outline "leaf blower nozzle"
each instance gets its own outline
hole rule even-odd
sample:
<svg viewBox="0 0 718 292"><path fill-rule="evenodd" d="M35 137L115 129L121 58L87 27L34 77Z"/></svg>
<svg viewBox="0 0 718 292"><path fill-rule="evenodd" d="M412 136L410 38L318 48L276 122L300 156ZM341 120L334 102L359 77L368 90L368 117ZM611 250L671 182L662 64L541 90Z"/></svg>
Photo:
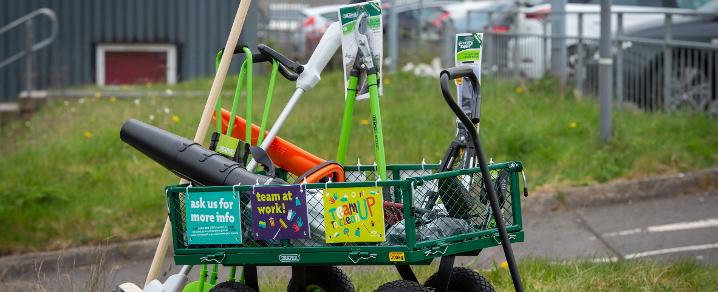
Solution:
<svg viewBox="0 0 718 292"><path fill-rule="evenodd" d="M120 133L121 140L138 150L153 160L181 177L186 179L197 185L235 185L240 184L244 185L265 184L287 184L283 180L249 172L242 165L203 147L199 144L180 136L134 119L130 119L123 124Z"/></svg>

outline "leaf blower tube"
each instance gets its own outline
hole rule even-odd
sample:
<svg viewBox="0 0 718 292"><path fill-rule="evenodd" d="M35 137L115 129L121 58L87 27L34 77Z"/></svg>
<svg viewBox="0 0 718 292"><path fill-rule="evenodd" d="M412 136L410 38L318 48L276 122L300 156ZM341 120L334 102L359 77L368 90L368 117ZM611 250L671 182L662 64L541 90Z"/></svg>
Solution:
<svg viewBox="0 0 718 292"><path fill-rule="evenodd" d="M445 70L440 73L440 84L443 97L451 109L468 131L475 149L483 181L488 191L490 204L500 237L505 257L508 263L511 276L516 291L523 291L522 283L503 218L499 204L495 188L490 178L491 178L481 144L474 124L455 101L450 90L449 84L449 80L466 77L470 79L473 84L479 84L477 76L474 73L472 68L468 66L457 66Z"/></svg>
<svg viewBox="0 0 718 292"><path fill-rule="evenodd" d="M210 186L219 185L235 185L240 184L244 185L265 184L273 183L278 184L287 184L283 180L253 173L246 170L238 163L207 149L188 139L131 118L123 124L120 133L121 140L135 148L153 160L181 177L190 181L194 184Z"/></svg>

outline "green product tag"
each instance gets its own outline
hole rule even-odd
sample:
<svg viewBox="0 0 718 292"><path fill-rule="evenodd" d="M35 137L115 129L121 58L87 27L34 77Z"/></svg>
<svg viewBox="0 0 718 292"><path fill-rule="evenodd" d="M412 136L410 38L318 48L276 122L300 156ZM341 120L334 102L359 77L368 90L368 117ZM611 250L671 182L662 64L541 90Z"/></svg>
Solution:
<svg viewBox="0 0 718 292"><path fill-rule="evenodd" d="M463 63L477 63L481 61L481 52L483 45L483 34L479 33L466 33L462 34L457 34L456 39L456 49L455 53L456 61L457 65Z"/></svg>
<svg viewBox="0 0 718 292"><path fill-rule="evenodd" d="M228 157L234 157L236 152L237 147L239 144L239 139L226 135L220 134L219 140L216 147L216 152Z"/></svg>
<svg viewBox="0 0 718 292"><path fill-rule="evenodd" d="M185 192L186 239L189 245L205 244L242 244L242 239L241 224L240 203L237 193L231 192Z"/></svg>

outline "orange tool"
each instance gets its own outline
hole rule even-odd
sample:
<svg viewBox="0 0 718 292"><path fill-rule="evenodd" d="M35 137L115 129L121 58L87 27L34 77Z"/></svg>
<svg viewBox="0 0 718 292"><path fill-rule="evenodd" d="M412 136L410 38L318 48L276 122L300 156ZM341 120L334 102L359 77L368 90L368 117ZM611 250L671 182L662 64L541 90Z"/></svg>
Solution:
<svg viewBox="0 0 718 292"><path fill-rule="evenodd" d="M295 183L301 183L305 178L308 183L315 183L326 177L330 177L333 182L342 182L345 180L343 167L335 162L322 159L279 137L275 137L266 151L274 164L283 169L299 177ZM239 116L235 116L231 136L245 141L245 133L246 121ZM228 111L222 108L222 131L229 133L227 130L228 122L232 114ZM260 127L252 123L252 145L257 145ZM267 133L265 130L265 138Z"/></svg>

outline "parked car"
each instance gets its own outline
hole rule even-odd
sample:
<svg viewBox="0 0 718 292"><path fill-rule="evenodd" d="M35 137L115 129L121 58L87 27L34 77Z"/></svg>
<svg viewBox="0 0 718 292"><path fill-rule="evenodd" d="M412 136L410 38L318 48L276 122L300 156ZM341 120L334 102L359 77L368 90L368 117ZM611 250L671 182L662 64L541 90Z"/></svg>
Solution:
<svg viewBox="0 0 718 292"><path fill-rule="evenodd" d="M568 51L569 57L568 64L572 70L578 58L576 54L577 50L579 25L578 20L578 12L584 13L582 30L584 39L588 40L584 46L587 58L594 58L598 45L597 41L600 36L600 0L568 0L565 9L567 13L565 20ZM643 24L662 19L665 12L694 12L697 4L701 4L711 0L680 1L674 0L614 0L612 7L612 25L611 30L615 33L617 29L617 12L623 12L623 26L624 30ZM546 70L547 58L550 58L550 47L544 48L544 39L537 37L523 37L510 44L510 48L517 47L519 51L517 61L520 70L524 76L531 78L540 78ZM545 27L547 35L551 35L551 28L549 16L551 11L550 0L530 0L518 3L519 16L513 27L513 31L520 34L542 35ZM677 15L676 20L682 18Z"/></svg>
<svg viewBox="0 0 718 292"><path fill-rule="evenodd" d="M264 19L263 24L261 37L283 51L287 52L290 57L297 58L303 55L305 46L304 44L305 38L301 35L296 33L300 30L305 17L304 12L308 6L303 4L289 3L270 3L266 12L266 16L262 15Z"/></svg>
<svg viewBox="0 0 718 292"><path fill-rule="evenodd" d="M303 17L301 30L299 35L304 41L304 49L307 54L310 54L316 46L330 24L338 20L338 10L343 5L325 5L321 6L313 7L302 10Z"/></svg>
<svg viewBox="0 0 718 292"><path fill-rule="evenodd" d="M444 7L448 14L448 17L453 24L454 28L457 32L480 32L490 29L495 32L507 32L514 22L515 12L515 0L500 0L498 1L487 1L465 2L451 4ZM489 12L493 13L491 14L491 25L489 22Z"/></svg>
<svg viewBox="0 0 718 292"><path fill-rule="evenodd" d="M449 12L444 8L451 4L458 3L455 1L426 1L422 3L413 2L396 6L399 21L398 28L400 40L413 39L419 38L423 40L436 41L443 40L441 35L445 21L449 16ZM389 12L391 8L390 4L384 3L382 9L385 11L383 15L383 23L386 35L390 24L390 17Z"/></svg>
<svg viewBox="0 0 718 292"><path fill-rule="evenodd" d="M717 71L718 63L718 1L714 0L700 7L697 11L704 13L712 13L712 15L698 15L676 21L671 27L671 40L689 42L713 46L713 48L700 48L689 43L671 46L671 53L672 65L669 69L671 89L668 105L664 103L664 74L666 70L664 62L664 51L662 45L648 45L639 41L641 39L654 40L663 40L666 34L666 27L662 21L657 21L630 31L626 32L626 36L637 41L626 42L623 53L624 71L624 85L625 99L645 108L656 109L662 106L671 109L686 109L700 111L707 111L714 115L718 115L717 85L718 81Z"/></svg>

